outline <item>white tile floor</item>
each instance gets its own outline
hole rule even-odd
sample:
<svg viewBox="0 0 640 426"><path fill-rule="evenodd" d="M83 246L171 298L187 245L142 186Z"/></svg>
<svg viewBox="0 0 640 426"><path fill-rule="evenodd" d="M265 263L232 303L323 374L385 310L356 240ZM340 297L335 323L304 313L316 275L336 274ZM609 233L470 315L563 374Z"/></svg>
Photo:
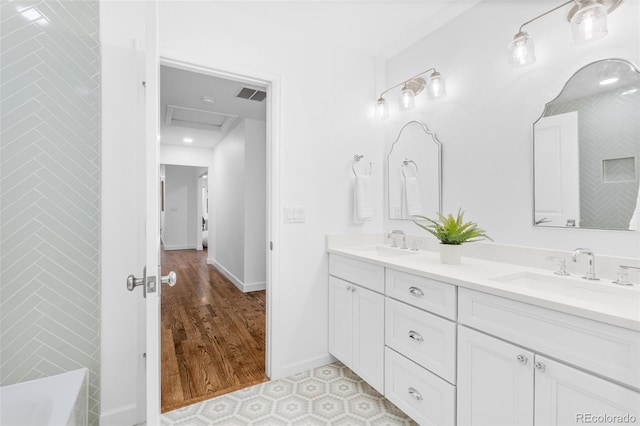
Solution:
<svg viewBox="0 0 640 426"><path fill-rule="evenodd" d="M289 425L303 426L330 425L417 425L413 421L341 363L338 362L283 379L264 383L166 413L162 417L162 426L179 426L222 425L227 426L266 425L270 426Z"/></svg>

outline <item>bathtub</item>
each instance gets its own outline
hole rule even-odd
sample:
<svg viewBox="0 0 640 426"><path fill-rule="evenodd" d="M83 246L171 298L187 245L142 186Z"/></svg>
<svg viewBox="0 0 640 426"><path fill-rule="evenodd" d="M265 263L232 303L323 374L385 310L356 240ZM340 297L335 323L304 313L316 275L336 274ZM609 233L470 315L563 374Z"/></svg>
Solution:
<svg viewBox="0 0 640 426"><path fill-rule="evenodd" d="M0 426L86 426L88 422L88 370L84 368L57 375L2 387L0 387Z"/></svg>

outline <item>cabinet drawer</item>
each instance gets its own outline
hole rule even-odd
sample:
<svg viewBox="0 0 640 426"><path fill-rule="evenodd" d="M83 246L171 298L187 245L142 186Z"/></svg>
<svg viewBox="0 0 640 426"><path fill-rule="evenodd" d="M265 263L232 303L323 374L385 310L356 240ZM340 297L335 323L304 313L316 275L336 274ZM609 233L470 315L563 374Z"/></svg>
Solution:
<svg viewBox="0 0 640 426"><path fill-rule="evenodd" d="M387 298L385 304L385 342L388 346L451 383L455 383L456 376L455 372L456 364L456 324L445 319L410 306L404 303Z"/></svg>
<svg viewBox="0 0 640 426"><path fill-rule="evenodd" d="M329 273L334 276L365 287L380 293L384 293L384 267L337 255L329 254Z"/></svg>
<svg viewBox="0 0 640 426"><path fill-rule="evenodd" d="M386 268L386 294L395 299L403 301L409 304L455 321L456 317L456 287L442 282Z"/></svg>
<svg viewBox="0 0 640 426"><path fill-rule="evenodd" d="M385 396L420 425L455 425L455 387L391 349L385 348Z"/></svg>
<svg viewBox="0 0 640 426"><path fill-rule="evenodd" d="M538 352L597 373L614 380L640 389L640 332L622 328L599 322L467 289L459 289L459 322L474 328L534 350Z"/></svg>

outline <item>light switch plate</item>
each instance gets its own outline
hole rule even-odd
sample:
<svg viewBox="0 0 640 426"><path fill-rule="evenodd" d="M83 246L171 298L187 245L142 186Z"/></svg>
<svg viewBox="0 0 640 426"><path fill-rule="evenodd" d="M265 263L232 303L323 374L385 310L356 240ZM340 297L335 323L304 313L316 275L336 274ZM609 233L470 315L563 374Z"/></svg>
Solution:
<svg viewBox="0 0 640 426"><path fill-rule="evenodd" d="M305 208L302 206L285 206L284 211L284 223L305 223Z"/></svg>

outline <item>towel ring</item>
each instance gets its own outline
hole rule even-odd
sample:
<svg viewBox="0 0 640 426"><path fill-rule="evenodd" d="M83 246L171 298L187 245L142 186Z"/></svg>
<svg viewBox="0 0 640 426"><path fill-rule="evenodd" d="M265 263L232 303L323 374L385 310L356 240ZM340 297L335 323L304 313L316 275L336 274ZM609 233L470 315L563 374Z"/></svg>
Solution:
<svg viewBox="0 0 640 426"><path fill-rule="evenodd" d="M417 164L412 160L407 158L405 158L402 160L402 164L401 169L403 177L405 178L407 177L405 173L405 167L409 167L407 166L412 163L415 168L415 176L416 178L419 171Z"/></svg>
<svg viewBox="0 0 640 426"><path fill-rule="evenodd" d="M352 170L355 176L359 176L355 169L355 164L361 160L365 156L362 154L355 154L353 158L352 166ZM368 175L371 176L372 172L372 164L370 161L369 166L369 171Z"/></svg>

